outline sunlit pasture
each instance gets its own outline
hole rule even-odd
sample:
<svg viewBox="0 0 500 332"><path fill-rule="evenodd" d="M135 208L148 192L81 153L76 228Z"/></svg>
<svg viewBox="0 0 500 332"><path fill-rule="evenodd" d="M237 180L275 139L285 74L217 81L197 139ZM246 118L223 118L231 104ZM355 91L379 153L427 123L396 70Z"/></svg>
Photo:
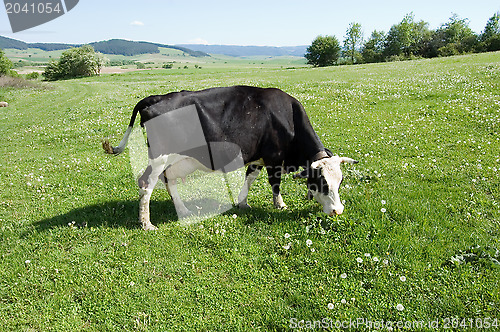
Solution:
<svg viewBox="0 0 500 332"><path fill-rule="evenodd" d="M9 108L0 109L0 178L2 190L0 194L0 317L5 330L177 331L181 330L232 331L260 330L279 331L295 327L336 328L342 322L437 322L441 329L457 320L474 330L480 324L500 324L499 270L500 228L500 52L438 59L323 68L285 68L278 66L151 70L41 84L42 88L0 88L0 99L9 102ZM341 216L327 217L317 202L307 200L305 183L286 174L281 187L288 210L275 210L265 172L258 177L249 195L250 210L233 209L189 227L180 226L166 190L157 190L151 199L152 221L160 230L145 233L138 222L138 190L128 151L116 157L103 154L100 141L107 136L116 145L126 130L134 104L148 95L239 84L280 88L302 102L317 133L326 147L337 154L359 160L360 164L343 166L344 180L339 192L346 208Z"/></svg>

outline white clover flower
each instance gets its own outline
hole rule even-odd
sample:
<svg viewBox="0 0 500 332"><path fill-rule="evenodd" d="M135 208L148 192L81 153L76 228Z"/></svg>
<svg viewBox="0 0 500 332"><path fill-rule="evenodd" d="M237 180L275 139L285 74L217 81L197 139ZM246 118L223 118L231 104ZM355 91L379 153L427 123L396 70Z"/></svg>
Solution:
<svg viewBox="0 0 500 332"><path fill-rule="evenodd" d="M342 273L340 276L340 278L345 279L347 278L347 274L346 273Z"/></svg>
<svg viewBox="0 0 500 332"><path fill-rule="evenodd" d="M29 260L25 260L25 264L29 264L32 262Z"/></svg>
<svg viewBox="0 0 500 332"><path fill-rule="evenodd" d="M375 262L379 262L379 258L377 257L373 257L373 261Z"/></svg>
<svg viewBox="0 0 500 332"><path fill-rule="evenodd" d="M405 276L400 276L399 280L400 278L400 281L405 282L407 280Z"/></svg>
<svg viewBox="0 0 500 332"><path fill-rule="evenodd" d="M288 245L286 245L282 247L286 250L289 250L291 246L291 243L286 244Z"/></svg>
<svg viewBox="0 0 500 332"><path fill-rule="evenodd" d="M386 209L385 208L381 208L380 212L381 211L383 213L387 212L386 211Z"/></svg>
<svg viewBox="0 0 500 332"><path fill-rule="evenodd" d="M334 310L334 304L332 303L328 303L328 309L332 310L333 308Z"/></svg>
<svg viewBox="0 0 500 332"><path fill-rule="evenodd" d="M371 256L370 253L366 253L363 255L367 258L369 258Z"/></svg>
<svg viewBox="0 0 500 332"><path fill-rule="evenodd" d="M235 214L232 215L233 219L236 219L238 216Z"/></svg>
<svg viewBox="0 0 500 332"><path fill-rule="evenodd" d="M359 257L355 259L357 260L356 261L359 263L363 263L363 259Z"/></svg>
<svg viewBox="0 0 500 332"><path fill-rule="evenodd" d="M386 203L385 199L384 201L383 199L381 202L382 205L385 205Z"/></svg>
<svg viewBox="0 0 500 332"><path fill-rule="evenodd" d="M390 262L386 259L384 259L383 262L383 264L388 265L389 263Z"/></svg>
<svg viewBox="0 0 500 332"><path fill-rule="evenodd" d="M311 246L312 244L312 240L308 239L307 241L306 239L306 244L307 246Z"/></svg>
<svg viewBox="0 0 500 332"><path fill-rule="evenodd" d="M311 250L310 248L311 252L315 252L315 248L311 248Z"/></svg>
<svg viewBox="0 0 500 332"><path fill-rule="evenodd" d="M285 240L286 239L290 238L291 235L289 233L285 233L284 238L285 236Z"/></svg>
<svg viewBox="0 0 500 332"><path fill-rule="evenodd" d="M396 309L399 311L403 311L404 310L404 306L401 304L397 304Z"/></svg>
<svg viewBox="0 0 500 332"><path fill-rule="evenodd" d="M344 299L342 299L341 302L342 304L346 304L348 302Z"/></svg>

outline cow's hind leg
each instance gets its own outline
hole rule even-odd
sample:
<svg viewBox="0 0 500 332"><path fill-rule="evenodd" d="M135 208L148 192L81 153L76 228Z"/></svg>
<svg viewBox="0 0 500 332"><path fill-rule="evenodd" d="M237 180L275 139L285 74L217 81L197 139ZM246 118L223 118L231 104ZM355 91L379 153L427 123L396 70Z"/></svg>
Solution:
<svg viewBox="0 0 500 332"><path fill-rule="evenodd" d="M272 188L274 206L279 209L286 209L287 207L283 200L280 191L281 176L283 170L281 166L275 166L271 167L267 167L268 175L269 182Z"/></svg>
<svg viewBox="0 0 500 332"><path fill-rule="evenodd" d="M250 207L247 203L247 199L250 187L253 182L258 176L262 168L262 166L254 165L249 165L246 172L245 181L242 188L240 193L238 196L239 208L243 209L250 208Z"/></svg>
<svg viewBox="0 0 500 332"><path fill-rule="evenodd" d="M190 210L186 208L177 190L177 180L175 179L171 179L167 181L167 187L175 207L177 214L180 220L181 219L189 216L192 214Z"/></svg>

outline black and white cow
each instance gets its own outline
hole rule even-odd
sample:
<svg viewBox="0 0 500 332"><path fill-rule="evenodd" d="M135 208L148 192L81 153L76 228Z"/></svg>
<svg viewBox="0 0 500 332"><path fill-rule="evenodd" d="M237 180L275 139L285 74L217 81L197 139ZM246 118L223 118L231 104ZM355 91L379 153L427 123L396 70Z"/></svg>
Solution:
<svg viewBox="0 0 500 332"><path fill-rule="evenodd" d="M323 207L323 211L330 216L342 214L344 208L339 196L339 188L342 178L340 164L345 162L353 164L358 162L350 158L335 156L324 147L311 125L304 109L300 102L279 89L244 86L213 88L200 91L184 91L147 97L139 102L134 108L129 126L120 144L113 148L106 139L103 143L103 147L108 154L120 154L126 146L133 127L136 116L140 113L142 127L146 123L154 123L155 119L164 114L190 106L196 111L207 142L228 142L240 147L243 162L247 167L245 181L238 198L240 208L248 208L247 197L251 185L265 165L272 190L274 205L278 208L286 208L280 193L281 173L298 171L301 166L304 170L293 177L307 178L308 189ZM150 136L148 131L149 163L143 175L139 178L140 196L139 220L145 230L157 229L150 221L149 206L151 194L159 177L164 174L168 188L179 216L191 213L184 205L176 189L176 181L197 170L212 171L216 169L188 155L177 154L173 157L166 152L152 152L151 146L163 142L152 142L155 138Z"/></svg>

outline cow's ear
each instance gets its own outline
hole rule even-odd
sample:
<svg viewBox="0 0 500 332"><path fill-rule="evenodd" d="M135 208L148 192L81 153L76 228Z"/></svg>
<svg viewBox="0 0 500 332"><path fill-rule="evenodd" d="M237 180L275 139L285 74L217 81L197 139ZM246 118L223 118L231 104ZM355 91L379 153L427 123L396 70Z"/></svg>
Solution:
<svg viewBox="0 0 500 332"><path fill-rule="evenodd" d="M303 178L308 178L309 174L309 168L307 168L302 171L294 174L293 177L295 179L300 178L305 179Z"/></svg>

